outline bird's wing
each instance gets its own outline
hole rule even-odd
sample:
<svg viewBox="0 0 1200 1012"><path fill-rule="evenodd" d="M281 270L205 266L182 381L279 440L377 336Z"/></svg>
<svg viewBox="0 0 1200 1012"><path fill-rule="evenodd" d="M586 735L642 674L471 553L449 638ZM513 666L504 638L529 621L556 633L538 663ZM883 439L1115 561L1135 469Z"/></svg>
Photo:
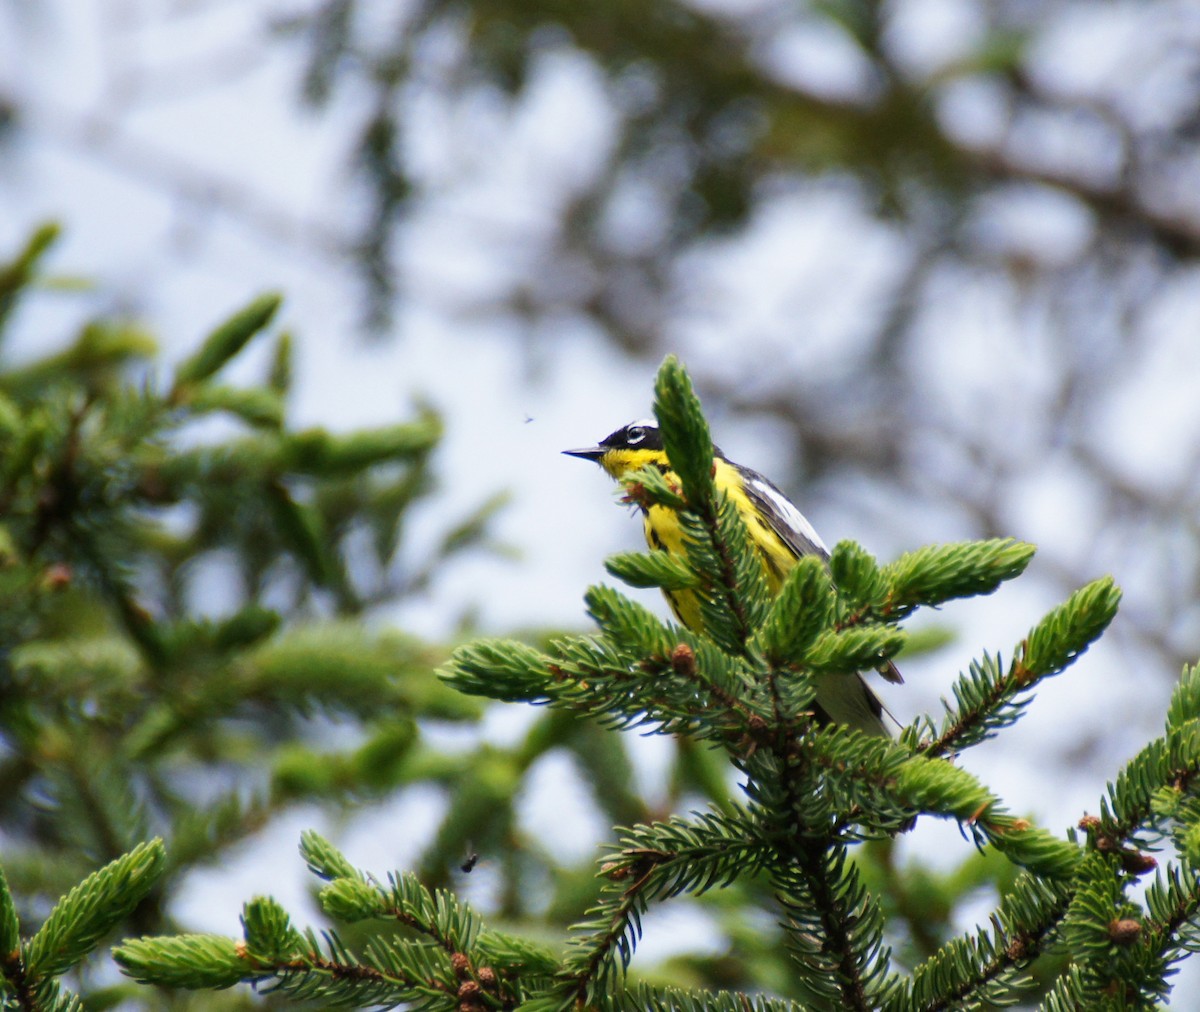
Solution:
<svg viewBox="0 0 1200 1012"><path fill-rule="evenodd" d="M798 557L814 554L826 561L831 554L812 525L794 504L772 483L759 473L747 468L741 468L745 492L753 505L768 521L774 531L788 548ZM903 683L903 678L893 662L889 662L878 670L885 680L898 684Z"/></svg>
<svg viewBox="0 0 1200 1012"><path fill-rule="evenodd" d="M769 522L773 530L790 550L798 557L814 554L823 559L828 560L830 552L811 524L798 509L778 488L762 475L747 468L741 468L745 493L753 505Z"/></svg>

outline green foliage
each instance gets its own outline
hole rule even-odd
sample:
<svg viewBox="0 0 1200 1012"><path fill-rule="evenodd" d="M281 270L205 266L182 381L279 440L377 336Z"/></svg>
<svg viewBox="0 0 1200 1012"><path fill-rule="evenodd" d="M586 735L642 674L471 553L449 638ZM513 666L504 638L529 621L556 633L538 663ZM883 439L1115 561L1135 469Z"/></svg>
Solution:
<svg viewBox="0 0 1200 1012"><path fill-rule="evenodd" d="M811 556L799 560L789 573L764 620L754 643L774 666L790 663L801 664L814 640L830 625L836 600L827 569L818 558Z"/></svg>
<svg viewBox="0 0 1200 1012"><path fill-rule="evenodd" d="M119 962L127 974L138 980L153 980L165 987L200 989L225 989L239 982L246 976L247 964L235 940L213 935L190 934L181 936L125 941L119 951Z"/></svg>
<svg viewBox="0 0 1200 1012"><path fill-rule="evenodd" d="M670 590L680 590L697 586L697 577L692 568L684 561L666 552L629 552L611 556L605 560L605 567L610 574L633 587L653 587Z"/></svg>
<svg viewBox="0 0 1200 1012"><path fill-rule="evenodd" d="M752 996L719 992L700 993L672 988L655 989L642 985L610 996L602 996L596 1003L597 1009L627 1012L795 1012L796 1006L793 1002L773 1000L761 995Z"/></svg>
<svg viewBox="0 0 1200 1012"><path fill-rule="evenodd" d="M246 903L241 918L247 951L256 959L270 962L286 959L302 944L302 936L292 927L289 915L271 898L259 898Z"/></svg>
<svg viewBox="0 0 1200 1012"><path fill-rule="evenodd" d="M176 400L184 397L183 389L209 379L239 353L252 338L266 327L278 309L281 302L281 296L272 294L260 297L212 331L196 352L177 367L173 388Z"/></svg>
<svg viewBox="0 0 1200 1012"><path fill-rule="evenodd" d="M998 658L985 653L982 659L972 662L967 673L951 687L957 706L948 712L937 735L919 745L928 755L948 755L979 743L1017 720L1030 700L1030 693L1042 679L1059 673L1076 660L1113 620L1120 600L1120 592L1110 577L1103 577L1078 590L1062 605L1055 608L1031 631L1014 652L1014 659L1005 670ZM907 740L916 741L915 729Z"/></svg>
<svg viewBox="0 0 1200 1012"><path fill-rule="evenodd" d="M691 589L707 597L703 633L673 627L611 587L592 587L585 598L597 635L560 637L545 645L483 640L460 647L442 673L447 682L469 693L545 704L616 727L638 726L700 742L738 774L747 802L739 805L718 785L707 811L639 820L618 833L600 862L597 891L565 941L549 948L519 934L485 927L481 916L446 890L431 889L412 873L393 873L384 883L350 865L333 846L311 832L301 841L305 860L327 883L318 894L322 909L344 934L297 932L279 907L260 899L247 906L241 948L197 936L145 938L123 944L116 957L137 979L197 989L227 983L230 951L243 961L242 977L295 997L330 1004L402 1003L422 1009L740 1009L827 1008L903 1010L994 1007L1045 995L1047 1008L1139 1007L1166 997L1174 962L1200 942L1200 886L1191 857L1200 839L1200 667L1187 670L1171 704L1166 734L1132 759L1082 831L1061 836L1008 813L999 797L948 755L971 747L1019 719L1037 682L1070 666L1111 620L1120 597L1110 579L1096 580L1053 611L1019 644L1008 667L988 653L959 682L942 729L921 721L895 741L837 725L817 726L812 711L813 680L852 677L891 658L904 642L898 623L916 607L992 591L1024 570L1032 548L1006 540L929 548L882 567L856 545L838 545L828 570L815 559L796 564L774 601L767 597L751 546L704 476L711 443L694 395L678 365L669 359L659 376L657 410L667 445L685 461L676 508L691 546L683 561L623 554L609 568L635 585ZM627 978L645 917L657 904L681 898L736 907L753 901L779 925L770 943L783 973L766 989L786 997L750 997L763 983L750 976L733 989L663 986ZM980 856L965 845L961 875L939 881L887 866L893 835L928 817L956 820ZM949 927L949 907L971 890L991 882L1002 894L987 927L956 937ZM511 767L493 764L457 805L482 814L517 783ZM1137 877L1155 865L1142 848L1168 836L1182 855L1136 900ZM907 972L892 950L897 915L908 925Z"/></svg>
<svg viewBox="0 0 1200 1012"><path fill-rule="evenodd" d="M25 289L37 277L37 269L42 258L58 238L60 229L57 223L48 222L41 225L30 235L25 246L7 263L0 267L0 333L5 326L9 315Z"/></svg>
<svg viewBox="0 0 1200 1012"><path fill-rule="evenodd" d="M136 903L142 899L161 874L165 864L165 852L161 840L142 845L89 876L73 889L56 905L27 946L24 955L26 973L33 977L49 977L61 975L93 949L98 941L122 921Z"/></svg>
<svg viewBox="0 0 1200 1012"><path fill-rule="evenodd" d="M111 319L82 320L57 349L46 334L35 357L0 356L0 770L4 876L0 894L0 949L12 953L24 925L24 989L38 1000L20 1007L55 1008L64 972L86 980L98 972L92 950L115 927L156 932L175 928L167 898L197 865L218 863L291 805L317 803L336 809L435 776L440 784L463 774L430 766L423 719L463 724L479 719L479 703L446 688L434 674L446 651L397 632L365 628L363 620L427 587L446 558L486 546L495 499L465 518L449 518L444 535L419 551L402 543L405 514L434 490L429 458L441 435L440 419L426 407L397 424L356 432L297 431L287 424L291 341L278 335L266 382L235 386L222 378L251 345L269 340L279 297L268 294L220 322L161 386L155 341L131 322ZM0 341L22 301L47 300L43 265L58 228L46 225L0 271ZM267 944L270 907L247 907L247 930ZM233 981L210 943L188 949L213 964L213 980ZM160 1002L127 986L105 1000L162 1007ZM151 836L162 836L166 846L138 845Z"/></svg>
<svg viewBox="0 0 1200 1012"><path fill-rule="evenodd" d="M0 869L0 953L10 953L17 947L19 940L19 926L17 912L6 879Z"/></svg>
<svg viewBox="0 0 1200 1012"><path fill-rule="evenodd" d="M166 860L162 841L156 839L138 846L87 877L57 902L33 937L24 943L20 942L20 926L4 876L0 871L0 914L3 918L3 958L0 962L0 1000L5 1008L42 1009L75 1007L76 998L61 991L56 979L77 967L147 896L164 871Z"/></svg>
<svg viewBox="0 0 1200 1012"><path fill-rule="evenodd" d="M827 629L820 634L804 654L800 662L816 673L832 672L849 674L882 666L902 648L905 639L901 631L886 628L871 628Z"/></svg>
<svg viewBox="0 0 1200 1012"><path fill-rule="evenodd" d="M1005 581L1020 575L1034 556L1035 546L1009 539L995 539L984 542L929 546L905 555L882 570L881 577L889 588L887 608L900 614L907 614L917 606L934 606L948 600L992 593Z"/></svg>
<svg viewBox="0 0 1200 1012"><path fill-rule="evenodd" d="M368 918L393 925L394 931L377 933L358 951L328 931L321 940L312 932L302 933L293 928L287 914L271 900L252 900L242 913L243 941L200 935L147 937L123 943L114 956L127 973L144 982L196 990L230 986L237 977L260 982L292 997L326 1004L370 1005L409 1002L411 1008L457 1010L463 1005L511 1007L523 998L533 982L545 982L557 964L552 952L497 932L481 933L479 915L445 891L425 889L412 874L391 876L386 886L373 884L365 873L355 870L326 840L307 832L301 846L311 867L330 882L320 893L323 912L346 925Z"/></svg>
<svg viewBox="0 0 1200 1012"><path fill-rule="evenodd" d="M684 498L699 512L712 518L716 495L713 474L712 441L708 426L686 370L674 356L668 356L659 369L655 385L655 410L661 431L663 442L674 471L680 478Z"/></svg>
<svg viewBox="0 0 1200 1012"><path fill-rule="evenodd" d="M409 423L365 433L292 432L285 423L291 343L281 336L264 385L242 390L216 384L225 365L267 330L277 301L268 296L216 328L164 392L128 379L153 354L147 335L120 323L87 323L67 350L0 370L0 643L6 856L0 894L1 990L6 1008L78 1008L62 981L88 983L94 948L119 927L136 934L114 952L129 982L107 990L105 1001L151 1004L133 981L196 992L254 983L267 1002L479 1011L486 1009L968 1008L1045 996L1045 1008L1144 1006L1167 996L1174 966L1200 943L1200 668L1185 670L1163 732L1121 770L1092 815L1063 837L1006 811L1002 799L953 758L1019 720L1040 680L1068 669L1113 619L1120 594L1107 577L1082 588L1035 626L1003 662L989 651L957 681L941 725L923 718L894 741L814 720L814 689L884 664L905 645L902 623L915 609L991 592L1023 571L1033 549L1008 540L927 547L883 566L853 543L795 566L774 598L736 510L713 489L711 436L685 371L669 359L658 375L656 412L681 488L651 470L633 477L637 497L678 510L686 555L622 554L608 570L630 584L696 593L703 628L682 630L608 585L586 592L595 635L469 642L451 656L398 633L363 632L362 617L431 579L442 559L485 536L489 505L452 527L417 569L394 578L404 511L429 491L428 458L441 426L426 409ZM444 791L447 810L417 870L374 878L313 832L301 844L328 928L303 929L269 896L245 903L240 940L178 930L166 900L188 869L222 856L288 804L341 802L431 784ZM519 828L512 801L535 763L560 748L576 763L601 812L620 828L596 875L557 864ZM715 961L640 981L630 963L648 913L669 901L703 904L731 938L732 976ZM515 744L445 752L426 742L425 723L476 719L475 695L550 707ZM692 815L658 813L631 788L631 762L608 729L625 726L671 736L677 750L671 806L687 797ZM888 865L894 835L925 818L955 820L965 834L961 872L942 878ZM452 865L473 870L479 847L500 883L488 919L450 888ZM232 558L229 606L219 615L195 615L196 569ZM960 936L951 928L954 904L989 884L1001 896L987 927ZM357 731L351 747L329 752L308 732L312 714L347 722ZM216 410L233 423L222 442L181 441L186 425ZM34 241L2 278L34 279L41 246ZM216 768L244 779L237 789L196 789ZM349 565L350 542L373 550L374 577ZM1139 892L1153 846L1170 848L1154 882ZM167 840L138 846L153 825Z"/></svg>
<svg viewBox="0 0 1200 1012"><path fill-rule="evenodd" d="M1097 580L1078 590L1063 604L1051 611L1030 633L1023 644L1015 676L1023 685L1061 671L1078 658L1103 631L1115 615L1120 599L1120 591L1109 576Z"/></svg>
<svg viewBox="0 0 1200 1012"><path fill-rule="evenodd" d="M1069 886L1023 874L1015 880L992 917L990 930L983 930L949 941L916 968L911 978L901 981L884 1007L890 1010L935 1008L965 982L969 982L971 1001L961 992L962 1007L1006 1006L1037 993L1042 988L1027 974L1021 973L1014 964L1030 965L1051 940L1053 928L1061 922L1068 903Z"/></svg>

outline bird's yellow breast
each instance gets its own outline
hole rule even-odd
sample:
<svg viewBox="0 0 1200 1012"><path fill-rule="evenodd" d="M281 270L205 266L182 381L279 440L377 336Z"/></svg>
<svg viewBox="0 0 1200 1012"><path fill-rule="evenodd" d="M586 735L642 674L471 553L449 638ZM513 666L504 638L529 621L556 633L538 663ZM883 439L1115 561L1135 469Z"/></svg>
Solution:
<svg viewBox="0 0 1200 1012"><path fill-rule="evenodd" d="M714 480L719 492L723 492L736 507L762 562L765 576L772 595L778 591L786 574L795 563L795 555L754 507L746 493L744 481L737 468L722 458L714 458ZM685 537L676 511L668 506L653 505L644 509L643 526L647 544L652 549L681 555L685 554ZM701 602L697 591L691 590L663 591L675 615L687 627L697 631L703 628ZM637 451L621 450L621 457L635 456L641 458L637 463L617 462L624 465L619 474L605 466L615 478L649 464L665 466L666 458L660 451ZM678 485L678 478L668 470L665 474L668 481Z"/></svg>
<svg viewBox="0 0 1200 1012"><path fill-rule="evenodd" d="M662 449L613 448L606 451L598 460L603 469L613 478L619 481L633 472L648 466L656 466L665 473L669 472L668 458ZM678 479L672 474L673 481L678 485Z"/></svg>

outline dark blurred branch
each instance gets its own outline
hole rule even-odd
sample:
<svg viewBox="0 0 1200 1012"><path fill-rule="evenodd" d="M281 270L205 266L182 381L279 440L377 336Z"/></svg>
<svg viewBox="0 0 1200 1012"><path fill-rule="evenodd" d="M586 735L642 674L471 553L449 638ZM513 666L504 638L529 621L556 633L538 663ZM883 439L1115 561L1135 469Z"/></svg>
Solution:
<svg viewBox="0 0 1200 1012"><path fill-rule="evenodd" d="M1077 198L1099 217L1107 228L1118 228L1139 232L1176 258L1185 259L1200 255L1200 222L1182 214L1178 209L1162 210L1151 207L1144 196L1128 185L1106 188L1076 176L1027 165L999 148L985 151L963 153L973 164L981 179L993 183L1025 182L1051 186Z"/></svg>

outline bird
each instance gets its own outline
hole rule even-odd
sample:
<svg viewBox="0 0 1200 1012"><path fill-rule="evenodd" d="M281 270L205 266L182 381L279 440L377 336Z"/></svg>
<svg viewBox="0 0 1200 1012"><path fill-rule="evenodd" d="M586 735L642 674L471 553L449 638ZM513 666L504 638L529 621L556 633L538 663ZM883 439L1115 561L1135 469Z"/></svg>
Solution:
<svg viewBox="0 0 1200 1012"><path fill-rule="evenodd" d="M731 461L714 445L713 474L715 485L735 506L761 559L769 591L775 595L798 558L815 555L828 565L830 552L808 519L770 480L752 469ZM595 462L617 481L647 466L656 466L676 487L680 482L672 471L656 421L640 418L618 429L591 447L562 451L567 455ZM818 725L843 724L872 735L891 737L881 700L859 675L834 674L816 675L813 714ZM683 531L675 510L668 505L639 503L646 542L651 549L681 555L685 552ZM678 621L694 632L703 631L700 604L694 591L666 591L662 591ZM880 675L894 684L904 681L891 662L880 668Z"/></svg>

